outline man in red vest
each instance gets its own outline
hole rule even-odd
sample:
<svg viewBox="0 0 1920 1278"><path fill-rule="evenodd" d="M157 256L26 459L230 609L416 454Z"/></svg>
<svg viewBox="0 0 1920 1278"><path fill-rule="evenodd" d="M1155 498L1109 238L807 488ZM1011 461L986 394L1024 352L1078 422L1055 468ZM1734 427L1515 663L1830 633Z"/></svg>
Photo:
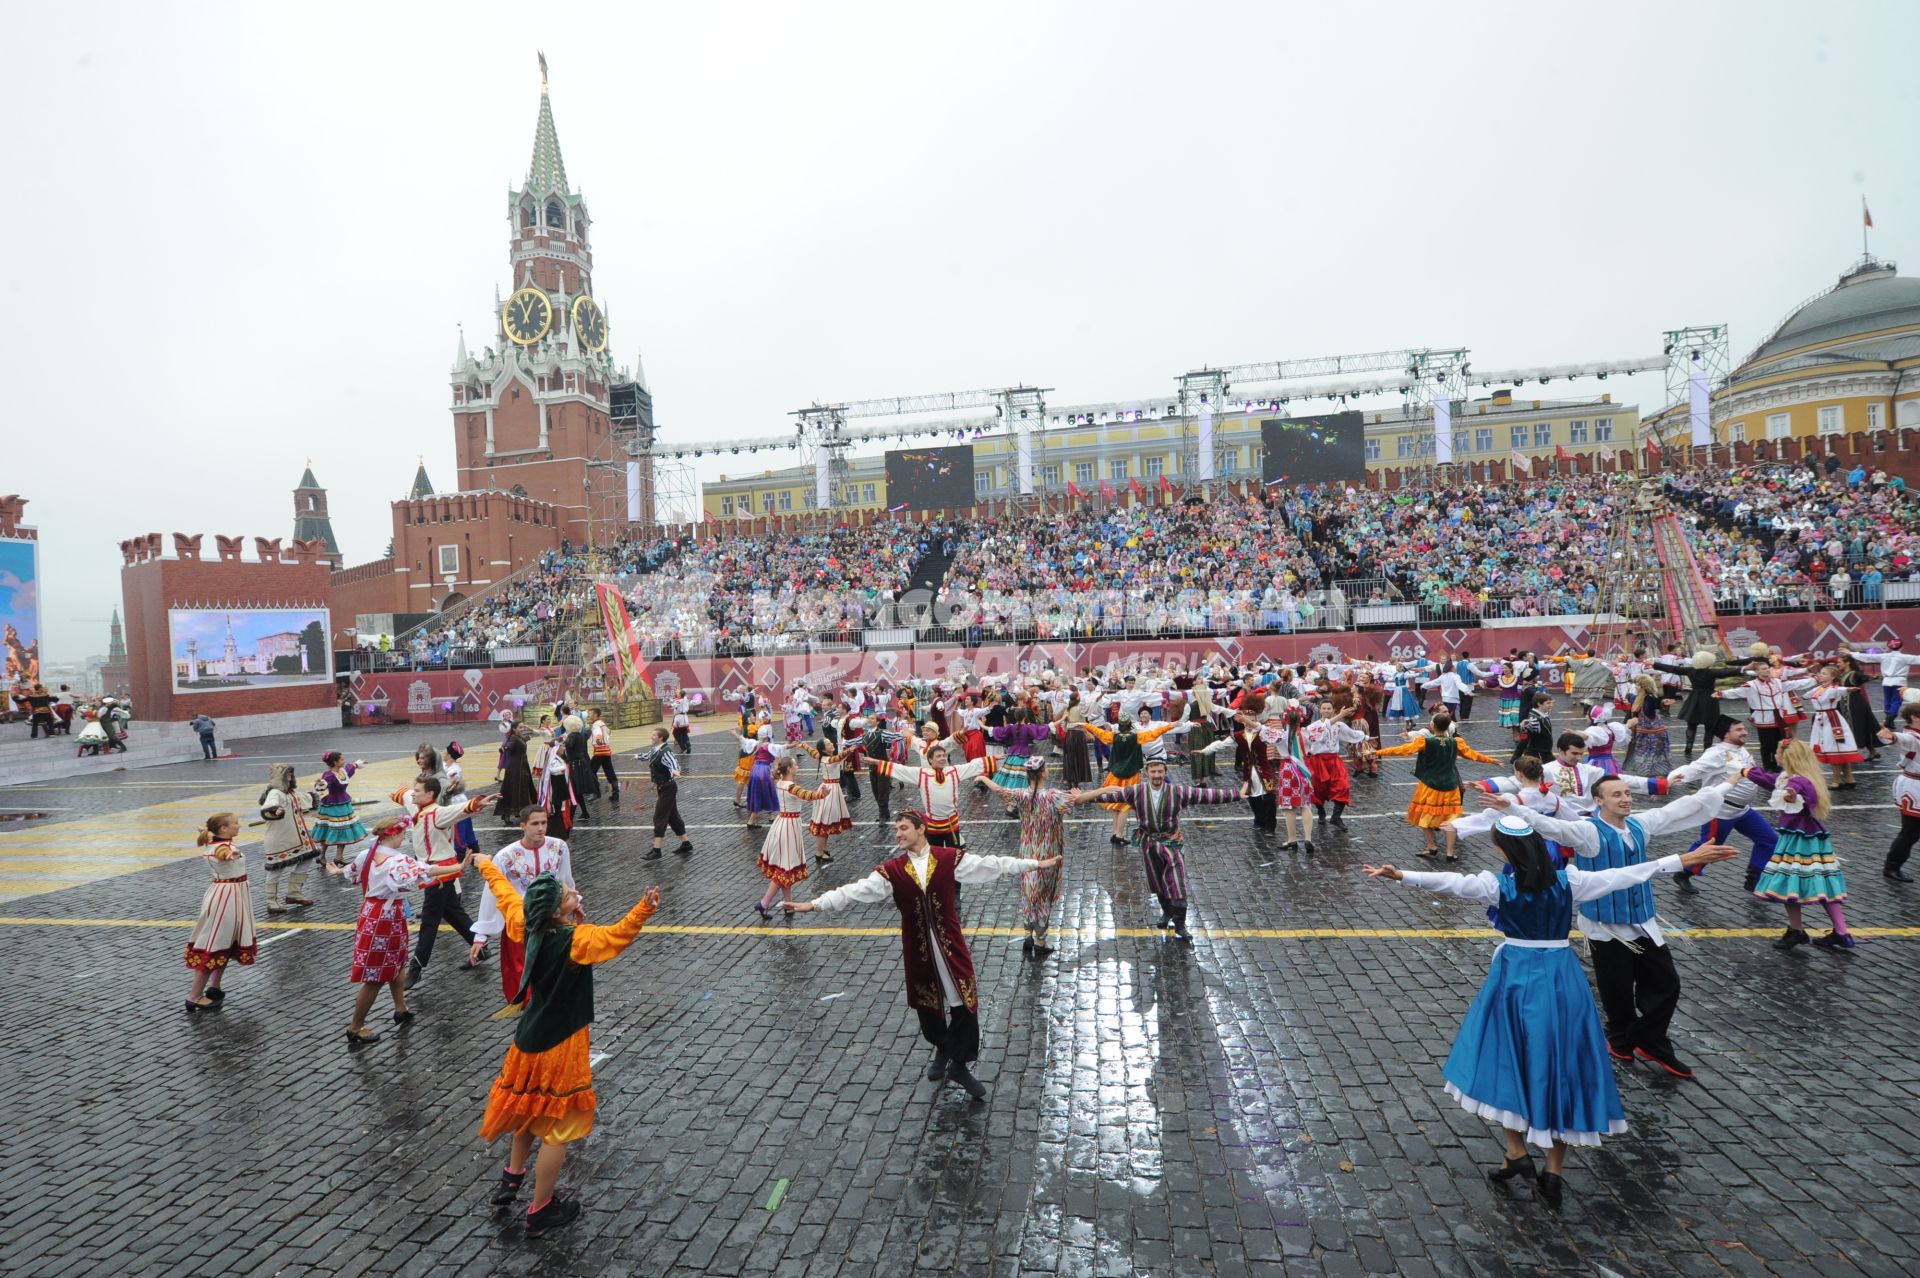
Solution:
<svg viewBox="0 0 1920 1278"><path fill-rule="evenodd" d="M922 1035L936 1050L926 1075L931 1082L947 1079L959 1084L975 1101L985 1100L986 1090L967 1068L979 1055L978 1003L973 962L960 922L957 891L960 883L983 883L1017 871L1054 869L1063 863L1063 857L1036 859L969 854L962 848L929 845L924 814L907 810L893 822L898 855L864 878L808 901L787 903L788 913L843 909L853 904L892 901L901 913L907 1000L919 1016Z"/></svg>

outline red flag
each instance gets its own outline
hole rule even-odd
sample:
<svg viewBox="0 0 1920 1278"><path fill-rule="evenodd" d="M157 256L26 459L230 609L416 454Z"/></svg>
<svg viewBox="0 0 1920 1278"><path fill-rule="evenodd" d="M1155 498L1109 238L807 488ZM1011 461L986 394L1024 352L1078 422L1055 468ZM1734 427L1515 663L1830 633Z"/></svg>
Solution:
<svg viewBox="0 0 1920 1278"><path fill-rule="evenodd" d="M1870 212L1864 197L1862 205L1864 226L1869 229L1873 227L1873 223Z"/></svg>
<svg viewBox="0 0 1920 1278"><path fill-rule="evenodd" d="M1555 460L1566 460L1568 455L1564 446L1556 446L1555 455Z"/></svg>
<svg viewBox="0 0 1920 1278"><path fill-rule="evenodd" d="M1102 480L1098 489L1102 498L1111 501L1115 499L1117 495L1109 482Z"/></svg>
<svg viewBox="0 0 1920 1278"><path fill-rule="evenodd" d="M617 678L619 695L623 696L636 684L652 695L652 690L645 677L646 664L626 606L618 591L606 583L597 583L597 592L611 657Z"/></svg>
<svg viewBox="0 0 1920 1278"><path fill-rule="evenodd" d="M1173 486L1165 475L1163 474L1158 477L1157 486L1160 492L1169 492L1173 491Z"/></svg>
<svg viewBox="0 0 1920 1278"><path fill-rule="evenodd" d="M1649 437L1644 446L1643 451L1647 456L1654 456L1659 454L1660 450L1654 439Z"/></svg>
<svg viewBox="0 0 1920 1278"><path fill-rule="evenodd" d="M1129 485L1132 492L1136 497L1144 498L1145 492L1137 477L1129 479Z"/></svg>
<svg viewBox="0 0 1920 1278"><path fill-rule="evenodd" d="M1078 499L1085 499L1086 495L1083 491L1078 488L1075 482L1069 481L1067 485L1067 493L1071 498Z"/></svg>

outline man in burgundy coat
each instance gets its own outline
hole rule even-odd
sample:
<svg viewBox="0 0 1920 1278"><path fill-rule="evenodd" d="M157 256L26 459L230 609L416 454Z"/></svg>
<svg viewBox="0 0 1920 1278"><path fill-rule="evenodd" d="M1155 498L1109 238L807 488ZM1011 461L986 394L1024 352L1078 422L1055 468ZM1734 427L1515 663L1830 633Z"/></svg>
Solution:
<svg viewBox="0 0 1920 1278"><path fill-rule="evenodd" d="M931 1081L947 1079L959 1084L976 1102L985 1098L986 1090L967 1067L978 1058L978 1002L972 957L961 927L958 905L958 884L986 882L1021 871L1050 869L1062 865L1062 857L1039 859L977 855L958 848L929 845L924 814L907 810L893 822L898 854L865 878L829 892L812 901L789 902L788 912L843 909L853 904L891 902L900 910L907 1000L919 1016L922 1034L936 1051L926 1074Z"/></svg>

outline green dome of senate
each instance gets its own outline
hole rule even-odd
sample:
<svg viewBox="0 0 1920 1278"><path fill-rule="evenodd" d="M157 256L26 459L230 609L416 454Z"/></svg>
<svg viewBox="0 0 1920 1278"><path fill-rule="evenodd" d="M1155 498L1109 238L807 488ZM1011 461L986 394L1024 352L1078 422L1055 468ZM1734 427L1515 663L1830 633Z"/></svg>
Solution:
<svg viewBox="0 0 1920 1278"><path fill-rule="evenodd" d="M1804 347L1834 343L1892 329L1920 328L1920 278L1899 277L1895 264L1867 259L1848 271L1833 288L1807 302L1788 315L1746 361L1750 365Z"/></svg>

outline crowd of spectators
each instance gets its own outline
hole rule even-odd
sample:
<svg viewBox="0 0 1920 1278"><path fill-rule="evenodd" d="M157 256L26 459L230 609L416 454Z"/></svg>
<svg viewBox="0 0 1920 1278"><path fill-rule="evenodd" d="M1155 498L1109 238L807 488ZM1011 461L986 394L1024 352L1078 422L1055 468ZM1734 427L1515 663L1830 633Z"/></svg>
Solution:
<svg viewBox="0 0 1920 1278"><path fill-rule="evenodd" d="M611 548L549 552L510 584L468 604L449 620L423 626L405 638L405 659L422 666L506 659L548 661L552 645L598 617L597 581L608 580L619 587L638 641L649 656L696 656L789 648L813 638L851 642L868 626L891 623L893 603L931 547L948 545L952 530L941 524L881 523L822 532L627 541Z"/></svg>
<svg viewBox="0 0 1920 1278"><path fill-rule="evenodd" d="M471 602L446 623L420 628L407 637L406 654L417 665L459 664L492 656L503 650L539 646L577 624L583 611L595 608L593 567L596 563L615 575L651 572L672 561L679 548L671 539L631 540L599 553L569 548L547 552L513 581Z"/></svg>
<svg viewBox="0 0 1920 1278"><path fill-rule="evenodd" d="M1920 509L1900 479L1862 466L1826 473L1806 466L1775 464L1713 472L1693 471L1670 479L1666 486L1718 608L1750 612L1833 606L1880 606L1893 595L1906 597L1905 585L1920 582Z"/></svg>
<svg viewBox="0 0 1920 1278"><path fill-rule="evenodd" d="M451 621L408 637L407 656L427 666L539 649L596 615L595 580L617 582L646 655L696 657L859 642L866 630L908 628L935 639L1060 638L1341 629L1353 624L1455 623L1591 613L1617 600L1610 587L1637 571L1635 610L1660 598L1648 491L1631 477L1577 474L1540 481L1381 491L1335 485L1311 485L1189 502L921 524L892 521L829 530L625 542L607 551L550 553L508 588L475 602ZM1891 583L1920 582L1920 515L1901 482L1860 468L1844 474L1775 465L1669 476L1665 487L1719 605L1732 610L1881 603Z"/></svg>

